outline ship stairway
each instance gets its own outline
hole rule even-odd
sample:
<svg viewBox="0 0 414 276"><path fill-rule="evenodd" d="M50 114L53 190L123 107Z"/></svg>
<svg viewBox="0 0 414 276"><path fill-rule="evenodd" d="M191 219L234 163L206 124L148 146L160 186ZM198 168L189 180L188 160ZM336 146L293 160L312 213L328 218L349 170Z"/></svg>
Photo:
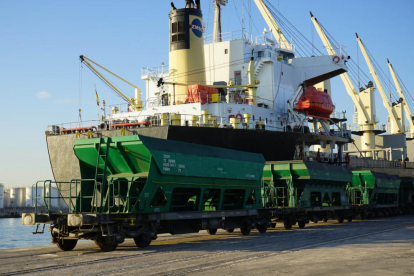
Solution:
<svg viewBox="0 0 414 276"><path fill-rule="evenodd" d="M270 58L261 58L255 65L255 78L257 78L261 72L265 64L266 63L267 63L271 62Z"/></svg>

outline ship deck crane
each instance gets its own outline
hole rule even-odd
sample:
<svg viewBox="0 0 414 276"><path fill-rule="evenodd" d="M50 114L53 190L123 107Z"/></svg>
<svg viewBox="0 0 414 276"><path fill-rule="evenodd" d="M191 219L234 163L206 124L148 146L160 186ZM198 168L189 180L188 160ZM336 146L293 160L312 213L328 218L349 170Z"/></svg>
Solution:
<svg viewBox="0 0 414 276"><path fill-rule="evenodd" d="M358 110L362 112L365 119L365 123L370 124L375 124L375 120L369 116L368 112L365 107L365 105L361 99L357 91L353 85L347 73L340 74L340 76L345 86L348 93L356 106L357 106ZM312 20L317 31L325 47L330 55L337 55L337 54L330 42L321 26L317 20L310 11L311 16L311 20Z"/></svg>
<svg viewBox="0 0 414 276"><path fill-rule="evenodd" d="M389 114L392 120L391 134L398 134L405 133L404 112L402 107L406 103L402 102L396 105L391 106L389 102L386 94L383 88L366 49L362 41L356 33L357 40L359 44L364 57L370 70L370 73L374 79L377 87L383 100L383 103Z"/></svg>
<svg viewBox="0 0 414 276"><path fill-rule="evenodd" d="M406 100L405 96L403 92L400 84L398 80L397 76L393 67L388 58L387 60L389 69L397 90L397 92L399 95L403 100L405 104L404 105L405 114L408 121L410 125L409 133L411 137L409 138L414 138L414 124L413 119L414 119L411 112Z"/></svg>
<svg viewBox="0 0 414 276"><path fill-rule="evenodd" d="M347 92L353 101L358 111L359 115L358 122L360 126L360 131L356 132L353 132L354 134L361 135L361 146L363 150L371 150L375 149L375 135L384 132L375 129L375 125L377 122L375 111L374 87L368 87L363 91L359 94L353 84L347 73L340 74L340 76L345 86ZM318 20L313 15L310 11L311 18L318 33L329 55L337 56L337 54L334 48L331 44L328 38Z"/></svg>
<svg viewBox="0 0 414 276"><path fill-rule="evenodd" d="M102 66L83 55L81 55L80 58L81 62L83 63L94 73L111 88L120 96L126 101L130 104L135 111L138 111L142 109L142 102L140 99L140 89L136 86L110 71ZM131 86L135 88L135 98L129 98L125 95L116 87L99 72L92 64L93 64L104 70L123 81Z"/></svg>

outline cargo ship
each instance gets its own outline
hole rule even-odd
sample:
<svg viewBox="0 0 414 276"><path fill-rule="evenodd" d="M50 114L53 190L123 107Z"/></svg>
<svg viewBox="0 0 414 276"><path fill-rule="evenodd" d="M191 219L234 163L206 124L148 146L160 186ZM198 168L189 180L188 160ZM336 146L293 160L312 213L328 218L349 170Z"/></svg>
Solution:
<svg viewBox="0 0 414 276"><path fill-rule="evenodd" d="M109 82L97 67L119 77L87 57L80 56L81 61L127 102L124 110L119 106L112 106L109 114L94 124L80 123L76 126L54 125L46 132L50 160L55 180L37 181L33 191L42 188L46 191L56 185L60 192L57 197L50 193L42 196L47 212L22 213L22 225L36 225L36 233L44 233L45 225L49 223L52 240L62 251L72 251L80 238L93 240L103 252L113 251L128 238L133 239L137 247L145 248L162 233L178 234L195 233L205 229L212 236L221 228L232 234L236 228L243 235L249 235L254 228L263 233L281 221L287 231L297 224L300 229L308 223L335 219L339 223L350 222L357 217L363 219L389 215L412 214L414 194L412 173L401 170L376 171L356 165L348 159L345 164L332 165L319 160L306 160L307 148L317 145L329 153L333 162L333 150L338 149L337 161L345 143L351 142L342 118L331 117L334 108L328 79L347 71L346 63L350 58L345 55L297 57L294 45L288 42L273 19L270 1L254 0L270 28L270 35L265 33L261 42L242 32L242 36L238 38L233 34L226 40L220 29L220 9L227 1L215 1L215 26L212 40L205 38L200 1L185 0L185 8L177 9L173 2L169 18L169 66L158 71L146 69L142 77L146 82L145 102L141 101L140 91L137 86L135 98L130 99ZM68 212L51 210L53 200L58 203L62 198L67 204ZM330 124L339 122L338 131L332 130Z"/></svg>
<svg viewBox="0 0 414 276"><path fill-rule="evenodd" d="M347 71L348 55L328 56L297 57L294 45L283 35L272 16L272 7L259 0L255 2L268 25L269 31L255 38L243 30L223 34L220 27L221 9L227 1L215 1L215 21L213 35L206 37L200 1L186 0L184 8L177 8L172 2L169 20L165 20L165 27L169 29L169 56L169 65L159 69L143 69L142 79L146 81L145 101L141 101L141 91L136 87L135 98L129 99L114 87L110 87L127 101L125 105L104 106L106 112L101 121L51 125L46 132L46 138L51 167L56 182L68 182L81 176L79 161L73 150L75 140L133 135L139 135L262 154L267 161L292 160L298 152L303 156L306 149L313 145L318 145L331 152L349 142L349 137L341 130L331 132L329 118L333 110L329 79ZM302 102L301 94L312 86L315 95L324 94L324 100L316 105L296 107ZM107 84L112 86L96 68L99 67L111 72L85 56L80 56L82 62ZM309 121L313 122L312 130L308 126Z"/></svg>

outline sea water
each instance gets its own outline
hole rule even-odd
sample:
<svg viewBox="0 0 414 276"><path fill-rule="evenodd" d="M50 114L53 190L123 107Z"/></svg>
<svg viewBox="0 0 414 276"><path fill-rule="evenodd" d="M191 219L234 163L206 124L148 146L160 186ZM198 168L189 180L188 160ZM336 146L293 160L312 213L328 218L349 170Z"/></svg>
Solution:
<svg viewBox="0 0 414 276"><path fill-rule="evenodd" d="M31 232L35 232L37 226L33 226L22 225L21 218L0 218L0 249L23 247L37 246L42 245L47 245L51 244L51 234L47 229L48 225L46 225L44 234L31 234Z"/></svg>

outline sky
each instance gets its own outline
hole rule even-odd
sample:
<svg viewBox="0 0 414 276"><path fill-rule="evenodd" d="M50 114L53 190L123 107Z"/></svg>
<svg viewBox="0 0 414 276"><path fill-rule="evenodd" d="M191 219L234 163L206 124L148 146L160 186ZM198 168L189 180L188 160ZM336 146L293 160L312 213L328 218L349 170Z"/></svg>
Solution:
<svg viewBox="0 0 414 276"><path fill-rule="evenodd" d="M0 134L0 183L4 183L6 187L27 186L39 180L53 179L46 146L45 133L49 125L78 121L80 107L83 120L97 119L97 111L94 90L96 84L100 99L106 100L107 104L124 103L117 97L85 67L80 68L79 55L84 55L99 63L144 90L146 85L141 79L141 67L160 67L162 62L168 63L168 14L171 9L170 1L121 0L117 1L96 0L82 1L73 0L47 1L0 0L0 99L1 105ZM386 59L389 58L410 92L414 94L414 77L414 59L410 49L414 43L413 29L414 25L414 1L410 0L358 0L339 1L305 0L271 0L272 4L305 36L319 49L323 47L310 19L310 10L335 38L338 42L347 47L349 55L357 62L358 50L354 32L357 32L387 75L388 73ZM222 32L240 30L244 4L245 29L259 36L264 28L268 28L252 0L230 0L222 14ZM347 110L348 119L352 122L353 104L340 78L332 79L332 95L338 111ZM214 10L211 0L201 0L207 36L212 33ZM386 122L387 114L377 91L377 111L382 123ZM358 62L363 71L370 73L360 53ZM135 91L126 85L122 90L132 98ZM184 6L184 0L174 0L177 9Z"/></svg>

